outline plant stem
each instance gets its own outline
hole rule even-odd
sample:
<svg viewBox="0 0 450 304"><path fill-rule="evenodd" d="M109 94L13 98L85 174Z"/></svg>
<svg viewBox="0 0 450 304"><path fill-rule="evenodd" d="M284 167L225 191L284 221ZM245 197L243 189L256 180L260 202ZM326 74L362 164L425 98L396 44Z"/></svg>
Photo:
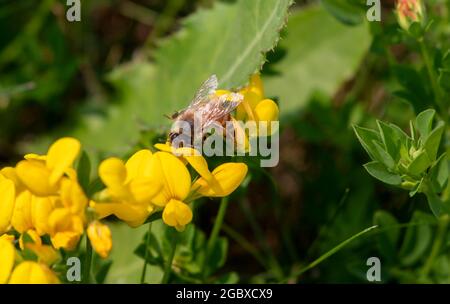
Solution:
<svg viewBox="0 0 450 304"><path fill-rule="evenodd" d="M91 261L92 259L92 246L89 239L87 235L86 236L86 253L84 265L83 276L83 283L85 284L89 284L90 282Z"/></svg>
<svg viewBox="0 0 450 304"><path fill-rule="evenodd" d="M443 243L444 239L446 236L447 228L449 223L450 217L446 214L439 219L438 229L437 234L434 240L430 255L427 260L421 272L422 277L427 277L434 263L435 259L438 255Z"/></svg>
<svg viewBox="0 0 450 304"><path fill-rule="evenodd" d="M282 280L284 276L283 271L273 252L272 251L260 226L255 218L247 200L243 199L241 202L241 207L244 213L247 218L252 229L259 243L265 252L268 258L268 262L272 270L273 275L279 280Z"/></svg>
<svg viewBox="0 0 450 304"><path fill-rule="evenodd" d="M436 105L439 108L445 122L448 122L448 111L442 99L441 89L440 88L437 80L437 76L433 67L433 64L430 56L429 51L424 41L424 37L418 40L422 56L425 63L429 78L431 83Z"/></svg>
<svg viewBox="0 0 450 304"><path fill-rule="evenodd" d="M287 279L282 282L283 283L287 282L287 281L295 279L305 272L313 268L325 260L333 255L341 249L350 243L354 240L358 238L372 230L379 227L375 225L365 229L347 239L336 246L303 268L293 274Z"/></svg>
<svg viewBox="0 0 450 304"><path fill-rule="evenodd" d="M152 226L152 222L149 222L148 225L148 230L145 244L144 263L142 271L140 283L143 284L144 284L145 280L147 265L148 254L149 248L148 250L150 239L151 230Z"/></svg>
<svg viewBox="0 0 450 304"><path fill-rule="evenodd" d="M243 236L240 234L235 230L224 223L222 228L224 232L244 249L249 253L268 271L270 271L270 268L267 264L265 260L260 254L257 248L252 244Z"/></svg>
<svg viewBox="0 0 450 304"><path fill-rule="evenodd" d="M177 242L177 233L175 233L173 239L172 237L171 246L171 251L169 256L167 260L166 261L163 278L161 283L163 284L167 284L169 281L172 269L172 265L175 254Z"/></svg>
<svg viewBox="0 0 450 304"><path fill-rule="evenodd" d="M217 241L218 235L221 229L224 219L228 205L228 197L225 197L221 200L218 213L214 223L213 229L210 236L208 241L204 260L202 270L202 279L205 280L207 276L207 268L210 255Z"/></svg>

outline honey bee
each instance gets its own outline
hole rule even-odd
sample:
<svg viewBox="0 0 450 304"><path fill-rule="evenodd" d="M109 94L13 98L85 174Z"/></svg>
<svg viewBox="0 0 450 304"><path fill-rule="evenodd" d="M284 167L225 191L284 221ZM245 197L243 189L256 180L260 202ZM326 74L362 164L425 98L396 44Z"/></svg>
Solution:
<svg viewBox="0 0 450 304"><path fill-rule="evenodd" d="M216 75L212 75L203 83L188 106L186 108L176 112L168 118L174 120L168 140L171 144L175 139L180 142L180 146L188 147L192 147L195 136L201 135L203 140L208 136L208 131L213 126L225 129L225 123L231 119L230 113L234 111L238 105L242 102L243 96L238 93L225 94L220 96L215 95L218 87L218 80ZM181 125L188 123L192 134L183 134L184 138L179 138L182 134L182 129ZM200 122L200 126L194 126L194 122ZM201 134L195 134L195 132L201 132Z"/></svg>

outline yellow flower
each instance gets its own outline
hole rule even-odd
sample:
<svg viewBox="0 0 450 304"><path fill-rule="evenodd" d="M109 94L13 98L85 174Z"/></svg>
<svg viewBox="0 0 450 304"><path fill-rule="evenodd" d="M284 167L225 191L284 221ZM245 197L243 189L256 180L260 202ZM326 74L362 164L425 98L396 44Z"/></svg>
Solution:
<svg viewBox="0 0 450 304"><path fill-rule="evenodd" d="M95 221L89 224L87 231L87 234L92 245L94 250L103 258L107 258L112 247L112 241L111 232L108 226L103 224L98 221Z"/></svg>
<svg viewBox="0 0 450 304"><path fill-rule="evenodd" d="M100 218L113 214L133 227L136 227L142 224L153 210L152 199L161 188L161 184L157 178L152 174L151 169L153 160L153 156L150 150L140 150L131 157L125 164L119 158L110 158L102 162L99 168L99 175L107 188L101 195L101 200L107 200L110 202L91 202L91 206L95 209Z"/></svg>
<svg viewBox="0 0 450 304"><path fill-rule="evenodd" d="M185 166L182 161L170 153L164 152L158 152L154 154L155 160L152 169L155 175L164 182L162 191L153 199L153 203L164 208L162 218L167 225L175 227L177 230L182 231L186 225L192 221L192 212L186 200L189 198L191 200L202 196L215 197L227 196L239 186L247 172L247 165L240 163L226 163L216 168L212 173L208 169L207 161L201 155L193 155L177 148L177 152L192 165L194 164L193 168L200 174L200 178L195 182L193 187L191 187L191 177L188 170Z"/></svg>
<svg viewBox="0 0 450 304"><path fill-rule="evenodd" d="M181 201L175 199L171 199L167 204L164 209L162 217L164 222L168 225L174 227L181 232L184 228L188 224L192 221L193 216L192 212L189 206Z"/></svg>
<svg viewBox="0 0 450 304"><path fill-rule="evenodd" d="M61 205L69 210L71 214L77 215L84 219L84 214L85 210L88 205L88 200L85 194L76 179L76 176L73 176L69 178L63 178L61 181L60 197L59 198Z"/></svg>
<svg viewBox="0 0 450 304"><path fill-rule="evenodd" d="M265 99L263 85L259 74L255 74L251 76L248 86L244 87L240 92L244 97L244 101L238 106L236 113L236 119L241 121L248 120L258 122L266 122L268 126L261 129L261 125L257 124L259 136L267 136L273 134L276 130L271 130L271 122L279 120L279 109L277 104L272 99ZM239 131L240 127L235 124L235 128ZM251 133L249 136L253 136Z"/></svg>
<svg viewBox="0 0 450 304"><path fill-rule="evenodd" d="M19 193L16 199L15 205L13 213L11 220L11 223L15 230L19 232L19 233L23 233L29 230L33 229L32 216L31 218L32 200L32 196L31 192L27 191L22 191L24 192Z"/></svg>
<svg viewBox="0 0 450 304"><path fill-rule="evenodd" d="M6 232L11 224L11 220L13 213L15 205L15 187L13 181L6 178L0 173L0 235Z"/></svg>
<svg viewBox="0 0 450 304"><path fill-rule="evenodd" d="M49 217L49 232L53 246L57 249L62 248L69 251L74 250L80 238L83 233L83 220L79 215L75 215L71 213L69 209L65 208L57 208L53 210Z"/></svg>
<svg viewBox="0 0 450 304"><path fill-rule="evenodd" d="M32 196L31 203L31 219L32 225L38 235L42 236L43 235L49 233L48 219L56 204L58 199L57 197L42 197Z"/></svg>
<svg viewBox="0 0 450 304"><path fill-rule="evenodd" d="M14 265L15 256L16 254L14 246L11 241L6 239L7 238L0 238L0 284L4 284L7 283Z"/></svg>
<svg viewBox="0 0 450 304"><path fill-rule="evenodd" d="M59 283L59 281L55 274L44 264L34 262L30 261L25 261L16 266L11 275L9 282L11 284L55 284Z"/></svg>
<svg viewBox="0 0 450 304"><path fill-rule="evenodd" d="M33 154L26 155L24 160L18 163L16 167L16 174L24 185L34 194L38 196L49 196L57 193L60 181L63 176L73 164L79 153L81 146L78 140L68 137L58 140L50 146L47 155L41 156Z"/></svg>
<svg viewBox="0 0 450 304"><path fill-rule="evenodd" d="M202 177L195 181L192 188L195 192L194 199L202 196L209 197L224 197L229 195L236 190L237 187L241 184L245 177L247 173L248 169L247 165L243 163L224 163L213 170L212 174L214 178L219 185L220 192L215 189L211 187L207 180Z"/></svg>

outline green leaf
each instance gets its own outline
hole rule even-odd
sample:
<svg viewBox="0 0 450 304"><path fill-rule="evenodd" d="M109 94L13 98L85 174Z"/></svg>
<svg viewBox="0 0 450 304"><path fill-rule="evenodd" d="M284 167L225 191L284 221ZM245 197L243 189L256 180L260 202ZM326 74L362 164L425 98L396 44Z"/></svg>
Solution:
<svg viewBox="0 0 450 304"><path fill-rule="evenodd" d="M433 186L433 190L438 193L439 193L444 190L448 182L449 172L449 164L448 159L446 153L443 153L436 162L436 164L431 168L430 173L430 179L432 183Z"/></svg>
<svg viewBox="0 0 450 304"><path fill-rule="evenodd" d="M327 13L322 7L313 5L297 11L290 16L286 30L286 36L280 41L277 50L287 50L286 55L279 61L270 64L270 68L278 73L263 76L267 96L276 96L280 102L280 110L282 115L289 115L306 106L315 92L319 91L331 97L344 82L352 77L358 68L371 43L371 36L366 23L351 27L343 25Z"/></svg>
<svg viewBox="0 0 450 304"><path fill-rule="evenodd" d="M392 185L400 185L402 181L401 177L400 176L390 172L380 163L375 161L365 164L364 167L368 172L371 175L377 179L385 183Z"/></svg>
<svg viewBox="0 0 450 304"><path fill-rule="evenodd" d="M379 142L380 140L379 134L370 129L365 128L361 127L355 125L353 128L356 135L361 144L366 151L373 160L379 160L380 158L378 154L377 148L374 143L375 142Z"/></svg>
<svg viewBox="0 0 450 304"><path fill-rule="evenodd" d="M222 237L221 237L217 239L217 240L209 255L207 266L207 274L208 276L212 274L225 264L226 259L228 250L228 242L226 238Z"/></svg>
<svg viewBox="0 0 450 304"><path fill-rule="evenodd" d="M439 81L440 85L445 91L450 92L450 69L448 70L442 70L440 73L439 77Z"/></svg>
<svg viewBox="0 0 450 304"><path fill-rule="evenodd" d="M86 194L89 194L90 177L91 171L91 164L89 158L89 157L85 151L83 151L79 160L77 170L77 175L79 183L83 190Z"/></svg>
<svg viewBox="0 0 450 304"><path fill-rule="evenodd" d="M159 42L159 47L154 53L155 63L139 60L126 64L112 72L110 79L118 91L118 102L102 116L92 114L85 119L83 127L75 132L85 145L109 153L125 153L139 140L139 131L144 127L158 128L169 125L170 121L164 116L187 106L203 81L213 74L218 74L220 88L235 88L245 85L252 73L259 71L265 59L265 52L274 48L279 38L279 33L285 24L289 7L293 0L238 0L231 3L215 2L211 9L200 9L182 21L181 30L165 40Z"/></svg>
<svg viewBox="0 0 450 304"><path fill-rule="evenodd" d="M148 225L143 225L138 228L131 229L129 226L123 223L113 223L109 225L111 229L113 241L113 247L109 258L114 261L110 268L105 281L107 283L139 283L143 265L142 259L133 253L133 248L136 248L140 244L143 237L148 229ZM146 281L148 283L159 283L163 274L159 267L150 265L147 270ZM152 224L152 231L161 238L160 230L157 226L158 222Z"/></svg>
<svg viewBox="0 0 450 304"><path fill-rule="evenodd" d="M219 284L237 284L239 281L239 277L238 273L234 272L230 272L223 275L216 279L214 283Z"/></svg>
<svg viewBox="0 0 450 304"><path fill-rule="evenodd" d="M358 4L358 0L322 0L323 6L334 16L339 20L344 23L350 25L361 24L364 20L365 14L365 10L361 7L360 2Z"/></svg>
<svg viewBox="0 0 450 304"><path fill-rule="evenodd" d="M378 158L388 169L392 170L395 166L396 165L393 159L390 155L381 145L378 141L374 141L372 142L375 147L377 152Z"/></svg>
<svg viewBox="0 0 450 304"><path fill-rule="evenodd" d="M430 190L425 193L426 195L429 206L436 218L438 218L444 214L450 214L450 206L444 201L435 193L430 189Z"/></svg>
<svg viewBox="0 0 450 304"><path fill-rule="evenodd" d="M420 134L423 139L427 137L431 131L432 127L433 119L435 115L435 110L433 109L428 109L418 114L415 121L415 125Z"/></svg>
<svg viewBox="0 0 450 304"><path fill-rule="evenodd" d="M419 211L416 211L413 215L410 223L415 224L408 227L406 234L399 253L400 259L402 264L406 266L410 266L417 262L421 258L422 258L427 251L431 243L433 236L431 225L435 222L432 216Z"/></svg>
<svg viewBox="0 0 450 304"><path fill-rule="evenodd" d="M380 210L375 213L374 218L374 224L379 226L380 230L382 231L377 237L377 244L379 249L383 256L392 261L395 261L397 253L397 245L400 235L400 229L397 220L390 213Z"/></svg>
<svg viewBox="0 0 450 304"><path fill-rule="evenodd" d="M445 125L441 120L436 127L428 136L425 140L423 145L424 149L427 153L429 158L432 163L435 159L436 161L437 154L440 144L441 139L445 128Z"/></svg>
<svg viewBox="0 0 450 304"><path fill-rule="evenodd" d="M381 121L377 120L377 123L382 140L386 149L386 150L396 163L400 158L400 151L402 144L406 146L407 135L402 131L392 126Z"/></svg>
<svg viewBox="0 0 450 304"><path fill-rule="evenodd" d="M425 151L421 151L409 165L407 169L410 174L416 176L418 176L424 172L431 164L431 163L427 154Z"/></svg>

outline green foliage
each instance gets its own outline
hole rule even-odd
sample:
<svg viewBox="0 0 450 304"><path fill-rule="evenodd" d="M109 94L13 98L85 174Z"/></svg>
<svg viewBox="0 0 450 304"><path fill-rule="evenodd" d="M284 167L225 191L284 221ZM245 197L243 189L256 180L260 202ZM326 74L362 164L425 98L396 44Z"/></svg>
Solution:
<svg viewBox="0 0 450 304"><path fill-rule="evenodd" d="M113 152L117 149L124 154L134 142L138 141L141 126L157 128L168 125L169 121L164 115L168 115L187 106L201 83L214 73L218 76L220 87L226 89L237 88L246 84L250 75L260 69L264 61L266 52L273 49L279 38L279 32L285 24L287 17L287 10L292 0L239 0L232 3L215 3L212 9L201 9L183 21L182 29L170 37L160 41L154 56L156 62L137 60L115 69L110 76L110 80L119 92L121 104L111 107L104 117L92 116L85 120L85 127L75 133L88 146L97 150Z"/></svg>
<svg viewBox="0 0 450 304"><path fill-rule="evenodd" d="M288 51L280 59L268 65L270 69L268 74L264 79L266 90L271 96L275 96L281 100L280 109L282 114L286 115L295 113L299 109L303 109L316 91L322 92L329 96L336 92L340 85L354 74L364 55L368 50L371 40L366 23L351 28L343 25L330 16L322 7L313 6L295 12L290 16L287 27L286 36L280 41L277 52ZM358 41L357 45L353 41Z"/></svg>
<svg viewBox="0 0 450 304"><path fill-rule="evenodd" d="M427 195L432 211L439 217L444 211L443 203L438 200L435 192L443 189L448 181L448 163L445 152L437 159L438 152L444 129L444 123L440 120L433 128L433 121L435 114L435 110L429 109L418 114L414 122L410 122L411 130L411 136L407 135L396 126L377 121L378 127L377 131L355 126L354 130L359 141L373 161L364 166L368 173L382 182L409 190L411 196L421 191ZM438 185L433 188L433 184Z"/></svg>
<svg viewBox="0 0 450 304"><path fill-rule="evenodd" d="M147 249L146 246L147 234L145 234L140 245L136 249L134 253L143 259L147 257L147 263L157 266L164 270L166 259L173 249L174 243L171 241L176 237L176 249L172 269L174 276L173 282L193 283L203 282L202 274L207 245L207 240L204 233L195 226L191 224L181 233L176 231L172 228L164 225L161 230L157 230L157 232L151 232ZM228 248L228 241L225 237L220 237L215 244L210 253L207 265L208 269L206 277L210 277L225 264ZM210 278L211 282L236 282L236 273L228 273L224 275Z"/></svg>

